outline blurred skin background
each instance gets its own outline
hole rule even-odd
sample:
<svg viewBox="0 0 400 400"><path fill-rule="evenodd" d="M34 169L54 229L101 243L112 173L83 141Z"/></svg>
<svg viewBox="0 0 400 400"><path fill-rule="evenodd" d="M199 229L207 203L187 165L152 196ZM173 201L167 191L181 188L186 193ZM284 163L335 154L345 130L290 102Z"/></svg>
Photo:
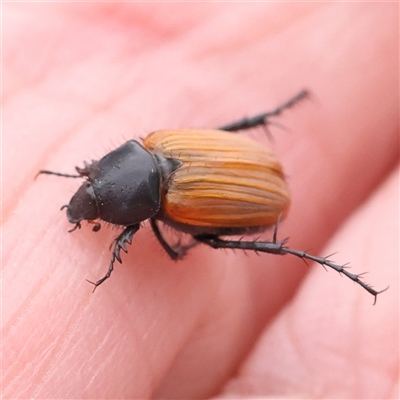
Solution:
<svg viewBox="0 0 400 400"><path fill-rule="evenodd" d="M129 4L3 3L2 82L3 86L2 297L2 398L204 398L215 396L238 398L255 396L305 398L398 398L399 259L398 120L398 3L254 3L250 4L204 3ZM368 272L364 279L378 289L391 285L372 307L373 297L336 273L287 257L214 250L198 245L182 262L171 262L146 226L137 236L111 278L94 293L85 279L96 280L104 274L110 258L109 245L118 231L105 226L95 235L88 226L69 235L70 224L59 208L68 201L81 182L53 177L32 178L42 168L73 174L75 165L98 158L129 139L144 137L153 130L165 128L212 128L275 107L305 87L313 96L276 120L288 129L271 128L275 142L270 143L261 128L248 133L264 146L271 146L283 164L292 193L292 208L278 235L282 238L290 236L290 246L323 255L339 252L330 258L340 263L351 262L351 272ZM270 240L271 231L262 236Z"/></svg>

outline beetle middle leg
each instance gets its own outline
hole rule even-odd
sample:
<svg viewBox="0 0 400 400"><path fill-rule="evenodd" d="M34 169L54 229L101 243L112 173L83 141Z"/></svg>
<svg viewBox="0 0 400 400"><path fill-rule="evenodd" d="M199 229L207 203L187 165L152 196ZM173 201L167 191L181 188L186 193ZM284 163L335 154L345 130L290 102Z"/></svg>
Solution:
<svg viewBox="0 0 400 400"><path fill-rule="evenodd" d="M140 228L140 224L131 225L126 227L122 232L113 242L113 246L112 255L107 274L102 278L95 282L88 280L86 280L90 283L94 285L93 293L97 287L110 277L112 272L114 268L114 264L116 260L122 263L120 255L120 251L122 250L127 253L126 243L130 244L132 243L132 239L134 235Z"/></svg>
<svg viewBox="0 0 400 400"><path fill-rule="evenodd" d="M173 247L166 241L161 232L155 219L151 217L150 222L153 231L157 239L163 248L167 253L173 260L178 260L183 258L188 250L194 247L199 243L195 240L191 243L184 245L179 244Z"/></svg>
<svg viewBox="0 0 400 400"><path fill-rule="evenodd" d="M360 277L364 274L352 274L347 270L345 265L339 265L334 263L327 258L314 256L303 251L292 249L286 246L287 239L280 241L276 241L277 228L275 228L273 241L263 241L226 240L221 238L217 235L209 234L194 236L200 242L208 245L215 249L225 248L232 249L251 250L255 252L261 252L279 255L291 254L306 261L314 261L325 267L329 267L344 275L361 286L375 297L374 305L378 294L386 290L376 291L369 285L361 280Z"/></svg>
<svg viewBox="0 0 400 400"><path fill-rule="evenodd" d="M174 250L166 241L162 235L156 221L152 218L150 220L151 227L157 239L163 248L172 259L175 260L179 259L179 253Z"/></svg>
<svg viewBox="0 0 400 400"><path fill-rule="evenodd" d="M227 131L233 132L248 129L262 125L265 126L268 124L268 118L278 116L285 110L290 108L296 104L303 99L309 96L309 92L306 90L301 90L298 94L287 101L273 110L269 112L265 112L257 115L250 118L244 118L240 120L224 125L217 129Z"/></svg>

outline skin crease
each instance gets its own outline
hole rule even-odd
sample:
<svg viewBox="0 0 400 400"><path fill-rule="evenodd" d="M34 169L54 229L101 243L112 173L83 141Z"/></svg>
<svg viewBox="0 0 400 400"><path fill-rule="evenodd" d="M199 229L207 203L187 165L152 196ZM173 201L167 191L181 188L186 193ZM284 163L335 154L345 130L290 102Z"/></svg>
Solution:
<svg viewBox="0 0 400 400"><path fill-rule="evenodd" d="M212 396L235 398L254 396L304 398L398 398L398 328L399 324L398 279L398 4L392 3L144 4L3 3L3 154L2 275L2 398L206 398ZM104 275L110 258L109 245L118 232L105 226L96 234L85 222L81 230L68 234L71 227L59 207L68 202L81 181L45 176L32 180L39 168L72 173L74 166L98 158L127 139L143 137L151 131L164 128L210 128L275 107L306 86L313 96L277 119L289 132L271 126L275 143L269 144L262 129L248 133L266 146L271 146L283 163L292 192L292 210L279 231L279 237L291 236L290 246L323 255L338 251L332 258L339 263L351 262L352 272L369 272L364 279L378 289L391 285L372 307L373 297L347 279L294 258L218 251L200 245L178 264L167 258L147 225L137 235L110 279L93 294L85 278L95 280Z"/></svg>

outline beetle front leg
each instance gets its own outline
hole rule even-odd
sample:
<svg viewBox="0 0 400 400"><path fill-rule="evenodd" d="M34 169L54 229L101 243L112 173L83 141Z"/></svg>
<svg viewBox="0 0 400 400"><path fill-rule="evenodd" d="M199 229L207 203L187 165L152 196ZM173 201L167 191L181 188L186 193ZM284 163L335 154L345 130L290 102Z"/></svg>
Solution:
<svg viewBox="0 0 400 400"><path fill-rule="evenodd" d="M102 278L95 282L88 280L86 280L90 283L94 285L93 293L97 287L110 277L114 267L115 259L121 263L122 263L120 255L120 251L122 250L127 253L126 243L130 244L132 243L132 239L134 235L140 228L140 223L135 225L131 225L126 227L118 237L113 241L112 246L113 246L112 255L107 274Z"/></svg>
<svg viewBox="0 0 400 400"><path fill-rule="evenodd" d="M240 120L227 124L216 129L232 132L249 129L255 127L262 125L267 127L269 120L268 122L268 118L278 116L285 110L290 108L296 104L303 99L309 96L309 92L306 90L302 90L295 96L276 108L275 110L268 112L262 113L253 117L249 118L244 118Z"/></svg>
<svg viewBox="0 0 400 400"><path fill-rule="evenodd" d="M327 259L328 258L314 256L302 251L292 249L286 246L287 239L280 242L276 242L276 229L274 235L274 240L270 242L235 240L225 240L216 235L201 235L195 236L195 239L216 249L225 248L233 249L250 250L257 252L261 252L279 255L291 254L306 261L307 260L314 261L320 264L320 265L329 267L344 275L361 286L374 296L374 304L376 303L376 299L378 294L386 290L377 291L360 279L363 274L353 274L348 272L345 265L338 265Z"/></svg>

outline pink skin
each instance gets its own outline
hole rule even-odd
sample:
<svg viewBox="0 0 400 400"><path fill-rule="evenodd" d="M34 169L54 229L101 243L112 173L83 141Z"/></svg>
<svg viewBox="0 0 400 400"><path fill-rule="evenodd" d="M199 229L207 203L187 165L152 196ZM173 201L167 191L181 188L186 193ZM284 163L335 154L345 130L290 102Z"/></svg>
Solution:
<svg viewBox="0 0 400 400"><path fill-rule="evenodd" d="M306 398L397 398L398 392L399 261L398 256L398 5L394 3L363 3L145 4L4 3L3 7L3 230L2 388L4 398L92 398L205 397L216 395L235 397L260 396ZM349 280L319 266L307 267L297 258L225 252L198 245L181 263L169 260L146 225L137 235L110 279L93 294L85 278L96 280L105 273L110 256L108 247L117 232L105 226L95 234L87 224L72 234L64 213L58 211L80 185L76 180L45 176L32 180L39 168L72 173L73 167L101 156L124 141L161 128L213 127L275 106L306 86L314 96L278 119L290 132L271 127L276 142L271 145L282 161L292 190L293 207L278 236L291 236L290 246L323 255L338 251L332 258L340 263L351 262L352 272L370 272L364 279L379 289L391 285L372 307L373 297ZM261 129L250 132L264 146L270 145Z"/></svg>

